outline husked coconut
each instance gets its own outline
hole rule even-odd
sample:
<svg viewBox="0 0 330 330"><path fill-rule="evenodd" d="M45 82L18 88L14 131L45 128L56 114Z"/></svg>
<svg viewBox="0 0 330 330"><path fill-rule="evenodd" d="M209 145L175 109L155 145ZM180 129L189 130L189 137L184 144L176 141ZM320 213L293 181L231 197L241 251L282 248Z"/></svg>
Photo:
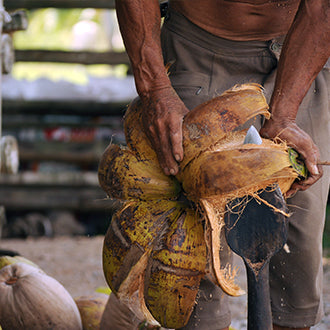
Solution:
<svg viewBox="0 0 330 330"><path fill-rule="evenodd" d="M3 330L24 329L44 330L48 329L79 330L83 328L79 311L73 299L66 289L56 280L45 273L41 270L25 263L15 263L4 267L0 271L0 323Z"/></svg>

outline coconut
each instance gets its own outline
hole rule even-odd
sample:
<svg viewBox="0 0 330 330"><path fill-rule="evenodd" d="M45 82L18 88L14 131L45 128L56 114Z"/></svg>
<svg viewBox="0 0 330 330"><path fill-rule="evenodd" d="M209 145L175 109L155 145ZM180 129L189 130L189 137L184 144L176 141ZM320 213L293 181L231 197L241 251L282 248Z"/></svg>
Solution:
<svg viewBox="0 0 330 330"><path fill-rule="evenodd" d="M0 271L0 323L4 330L21 329L29 329L40 330L49 329L78 330L83 328L79 311L73 299L64 287L56 280L45 273L41 270L25 263L15 263L3 267Z"/></svg>
<svg viewBox="0 0 330 330"><path fill-rule="evenodd" d="M28 264L35 267L39 268L40 267L28 259L24 257L18 255L16 256L10 256L6 255L0 257L0 269L8 265L20 262Z"/></svg>
<svg viewBox="0 0 330 330"><path fill-rule="evenodd" d="M108 300L109 296L105 294L98 294L91 296L79 296L74 299L77 306L79 310L82 320L83 330L96 330L100 329L100 324L101 320L106 304Z"/></svg>
<svg viewBox="0 0 330 330"><path fill-rule="evenodd" d="M111 293L105 308L101 321L100 330L106 330L113 329L120 330L135 329L139 329L139 325L143 320L138 319L130 309L118 299L114 293Z"/></svg>

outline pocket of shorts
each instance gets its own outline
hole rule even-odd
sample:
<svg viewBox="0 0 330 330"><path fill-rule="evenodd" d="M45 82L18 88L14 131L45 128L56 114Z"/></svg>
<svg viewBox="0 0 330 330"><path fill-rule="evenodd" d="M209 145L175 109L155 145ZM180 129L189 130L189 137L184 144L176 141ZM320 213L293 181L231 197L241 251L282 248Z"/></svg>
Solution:
<svg viewBox="0 0 330 330"><path fill-rule="evenodd" d="M202 103L210 98L208 92L209 91L210 77L207 75L202 73L185 71L176 71L178 72L171 73L169 77L174 88L179 96L190 110L199 104Z"/></svg>

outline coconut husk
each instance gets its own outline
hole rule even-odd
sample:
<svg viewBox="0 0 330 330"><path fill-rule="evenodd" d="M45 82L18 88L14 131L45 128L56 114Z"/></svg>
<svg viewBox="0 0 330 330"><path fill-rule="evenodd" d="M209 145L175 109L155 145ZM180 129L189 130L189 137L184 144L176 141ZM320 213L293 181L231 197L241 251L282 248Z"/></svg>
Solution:
<svg viewBox="0 0 330 330"><path fill-rule="evenodd" d="M182 206L179 202L160 200L161 201L135 202L126 203L118 212L113 215L110 225L105 236L103 248L103 268L106 279L112 291L116 293L125 279L127 278L131 269L140 259L146 250L150 249L161 236L167 230L169 222L173 222L179 215L182 211Z"/></svg>
<svg viewBox="0 0 330 330"><path fill-rule="evenodd" d="M127 110L124 117L124 131L125 135L126 143L128 147L136 156L140 160L145 160L152 161L158 163L156 152L152 149L151 143L147 137L142 124L142 115L143 109L141 101L139 97L138 97L132 101Z"/></svg>
<svg viewBox="0 0 330 330"><path fill-rule="evenodd" d="M167 328L177 328L187 324L194 306L201 278L204 276L206 264L206 247L203 232L203 227L198 213L190 209L186 209L171 225L167 233L160 242L161 246L154 249L152 254L146 271L145 286L144 294L147 307L158 322L163 326Z"/></svg>
<svg viewBox="0 0 330 330"><path fill-rule="evenodd" d="M231 133L231 143L227 145L225 143L219 144L210 150L204 152L194 159L190 163L183 171L181 175L183 190L186 192L189 199L196 201L214 196L231 198L232 197L241 197L253 193L274 183L278 183L284 194L288 188L297 177L297 173L293 170L288 157L287 148L286 144L276 144L264 138L262 145L248 144L242 144L242 133Z"/></svg>
<svg viewBox="0 0 330 330"><path fill-rule="evenodd" d="M142 161L137 158L135 154L131 151L114 144L110 144L103 154L99 164L98 175L100 185L109 197L116 199L127 200L174 199L179 195L181 189L180 185L176 179L165 175L157 162L146 160Z"/></svg>
<svg viewBox="0 0 330 330"><path fill-rule="evenodd" d="M201 104L195 108L185 116L183 123L183 136L184 158L180 165L181 169L184 169L190 161L225 137L229 133L237 129L249 120L259 115L264 115L268 120L271 114L267 111L269 107L264 96L261 85L255 84L238 85L219 96Z"/></svg>
<svg viewBox="0 0 330 330"><path fill-rule="evenodd" d="M218 97L200 105L187 114L183 122L183 136L184 158L180 165L181 171L175 178L164 175L142 125L142 102L138 99L134 100L127 110L124 126L128 149L110 145L102 157L99 168L99 180L101 186L111 198L128 200L120 211L114 215L105 238L103 252L103 266L106 279L110 287L123 304L127 305L139 320L146 320L151 324L159 324L165 327L181 328L188 322L199 287L200 279L207 273L228 295L237 296L244 292L235 282L236 270L221 264L219 252L223 244L220 240L227 203L237 197L255 198L261 203L268 203L260 198L259 192L267 187L278 185L284 194L298 175L291 165L286 144L263 139L261 144L243 144L246 132L242 127L249 120L259 115L269 118L268 108L261 86L256 84L238 85Z"/></svg>

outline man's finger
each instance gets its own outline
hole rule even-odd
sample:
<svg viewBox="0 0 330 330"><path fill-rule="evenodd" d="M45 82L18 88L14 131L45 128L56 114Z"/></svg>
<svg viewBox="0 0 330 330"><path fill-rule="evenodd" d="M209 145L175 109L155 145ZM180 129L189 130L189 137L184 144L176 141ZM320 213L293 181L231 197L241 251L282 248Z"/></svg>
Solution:
<svg viewBox="0 0 330 330"><path fill-rule="evenodd" d="M182 135L182 129L180 129L180 130L170 135L170 139L172 147L172 152L175 159L178 162L182 161L183 157Z"/></svg>
<svg viewBox="0 0 330 330"><path fill-rule="evenodd" d="M160 152L159 156L161 159L160 164L163 169L165 174L168 175L176 175L178 172L179 168L177 163L173 156L172 147L171 143L170 138L167 134L161 133L160 132L159 139L159 152Z"/></svg>

